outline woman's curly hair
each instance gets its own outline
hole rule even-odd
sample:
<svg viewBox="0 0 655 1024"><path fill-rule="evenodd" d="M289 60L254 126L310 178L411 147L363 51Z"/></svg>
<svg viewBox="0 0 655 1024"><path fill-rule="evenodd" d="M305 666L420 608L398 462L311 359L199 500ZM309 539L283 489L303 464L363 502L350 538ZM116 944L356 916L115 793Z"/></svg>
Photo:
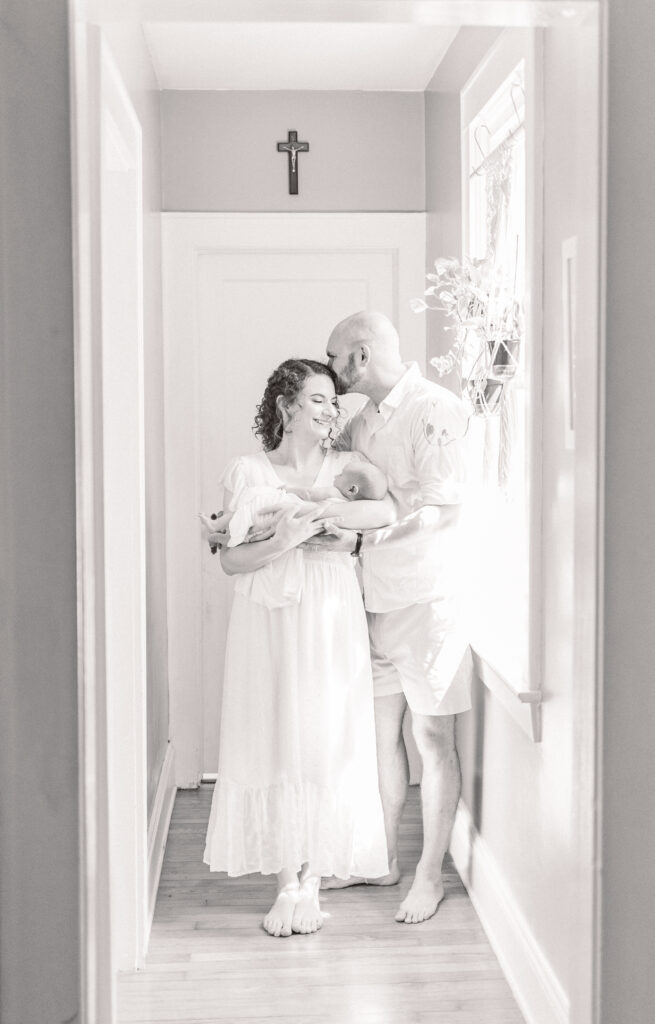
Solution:
<svg viewBox="0 0 655 1024"><path fill-rule="evenodd" d="M258 406L253 427L254 434L261 439L265 451L272 451L279 446L284 432L283 415L278 403L278 398L282 397L287 407L296 400L308 378L317 375L326 375L337 389L337 377L330 367L323 363L309 359L288 359L281 363L268 378L265 391L261 402Z"/></svg>

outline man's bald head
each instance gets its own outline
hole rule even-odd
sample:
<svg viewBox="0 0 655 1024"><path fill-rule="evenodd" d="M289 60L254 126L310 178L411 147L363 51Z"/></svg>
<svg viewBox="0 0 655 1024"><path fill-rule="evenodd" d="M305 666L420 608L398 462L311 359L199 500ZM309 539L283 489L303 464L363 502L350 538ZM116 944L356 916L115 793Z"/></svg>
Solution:
<svg viewBox="0 0 655 1024"><path fill-rule="evenodd" d="M334 342L340 346L344 346L348 352L354 351L360 344L365 343L373 350L400 353L398 333L389 318L382 313L362 311L349 316L336 325L330 336L328 347Z"/></svg>
<svg viewBox="0 0 655 1024"><path fill-rule="evenodd" d="M362 311L349 316L336 325L328 339L327 354L329 363L338 376L340 392L357 391L367 393L366 381L376 381L380 375L398 374L402 366L398 333L389 318L382 313Z"/></svg>

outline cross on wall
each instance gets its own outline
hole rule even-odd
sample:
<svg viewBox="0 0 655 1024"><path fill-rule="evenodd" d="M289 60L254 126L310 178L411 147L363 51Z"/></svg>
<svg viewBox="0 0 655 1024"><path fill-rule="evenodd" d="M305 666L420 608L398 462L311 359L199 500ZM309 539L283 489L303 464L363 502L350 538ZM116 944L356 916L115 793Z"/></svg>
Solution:
<svg viewBox="0 0 655 1024"><path fill-rule="evenodd" d="M298 195L298 154L301 152L309 152L309 142L298 142L297 137L297 132L289 130L287 142L277 142L277 148L278 152L287 152L288 156L289 184L289 195Z"/></svg>

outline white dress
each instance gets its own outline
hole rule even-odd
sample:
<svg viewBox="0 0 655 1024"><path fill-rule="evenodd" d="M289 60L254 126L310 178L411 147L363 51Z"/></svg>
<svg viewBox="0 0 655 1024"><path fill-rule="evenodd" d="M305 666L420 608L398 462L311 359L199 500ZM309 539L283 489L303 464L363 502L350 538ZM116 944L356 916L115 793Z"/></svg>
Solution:
<svg viewBox="0 0 655 1024"><path fill-rule="evenodd" d="M248 573L237 578L227 638L218 776L213 797L204 857L211 869L235 876L254 872L277 873L283 868L298 870L305 862L322 875L378 877L388 872L385 832L377 778L372 681L366 618L352 558L348 553L301 550L289 554L302 557L302 584L297 600L274 608L249 596ZM237 508L241 491L253 486L281 486L281 480L264 452L231 460L222 481L233 494L232 508ZM314 485L329 486L353 454L329 450Z"/></svg>

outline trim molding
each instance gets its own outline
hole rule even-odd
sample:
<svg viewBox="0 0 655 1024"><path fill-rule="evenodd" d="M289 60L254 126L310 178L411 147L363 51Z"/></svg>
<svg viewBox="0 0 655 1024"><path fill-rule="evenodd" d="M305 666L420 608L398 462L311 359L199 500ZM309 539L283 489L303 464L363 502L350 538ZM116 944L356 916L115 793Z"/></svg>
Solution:
<svg viewBox="0 0 655 1024"><path fill-rule="evenodd" d="M460 801L451 839L450 850L454 862L520 1009L528 1024L570 1024L570 1010L569 999L508 886L505 878L485 841L475 828L468 808Z"/></svg>
<svg viewBox="0 0 655 1024"><path fill-rule="evenodd" d="M177 789L174 778L174 751L172 745L169 741L161 771L153 808L148 827L147 917L146 942L149 941L168 832Z"/></svg>

